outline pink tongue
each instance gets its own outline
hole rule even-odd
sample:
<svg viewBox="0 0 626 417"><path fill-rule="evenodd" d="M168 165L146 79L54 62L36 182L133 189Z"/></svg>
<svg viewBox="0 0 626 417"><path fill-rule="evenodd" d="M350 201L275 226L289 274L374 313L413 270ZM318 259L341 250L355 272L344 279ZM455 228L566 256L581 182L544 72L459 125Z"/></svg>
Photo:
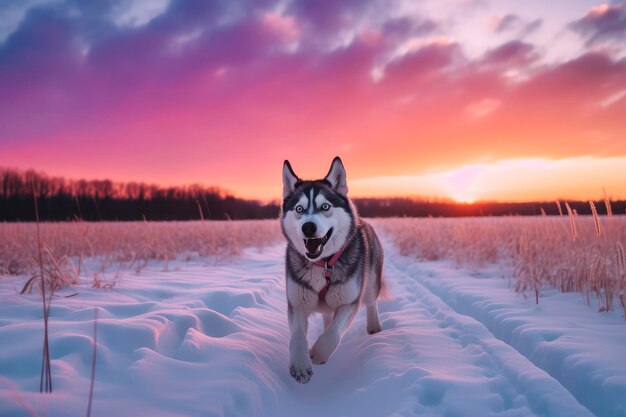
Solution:
<svg viewBox="0 0 626 417"><path fill-rule="evenodd" d="M308 239L305 241L305 245L309 253L315 253L319 247L321 243L321 239Z"/></svg>

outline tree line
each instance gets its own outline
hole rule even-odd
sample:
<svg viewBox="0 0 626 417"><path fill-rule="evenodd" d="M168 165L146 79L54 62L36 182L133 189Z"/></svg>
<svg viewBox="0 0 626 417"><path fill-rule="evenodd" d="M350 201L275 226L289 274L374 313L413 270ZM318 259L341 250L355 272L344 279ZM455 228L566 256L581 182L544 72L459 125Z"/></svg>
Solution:
<svg viewBox="0 0 626 417"><path fill-rule="evenodd" d="M32 170L22 171L0 167L0 221L35 221L35 199L38 203L39 217L41 221L71 221L75 220L96 221L120 221L143 220L155 221L178 220L189 220L264 219L278 216L278 206L234 197L215 187L196 185L177 187L162 187L157 185L133 182L115 182L108 180L70 180L60 177L50 177Z"/></svg>
<svg viewBox="0 0 626 417"><path fill-rule="evenodd" d="M162 187L157 185L133 182L115 182L108 180L70 180L60 177L52 177L32 170L24 171L0 168L0 221L35 221L35 200L41 221L131 221L142 220L153 221L184 220L269 219L279 217L279 202L267 203L237 198L224 192L220 188L195 185L176 187ZM461 204L450 201L428 201L405 198L356 198L355 203L361 215L365 217L444 217L560 214L556 202L501 203L485 202L470 204ZM572 209L582 215L591 214L589 202L569 202ZM626 210L626 201L612 201L613 214L624 214ZM604 201L595 201L599 214L606 213ZM560 210L567 215L563 202Z"/></svg>

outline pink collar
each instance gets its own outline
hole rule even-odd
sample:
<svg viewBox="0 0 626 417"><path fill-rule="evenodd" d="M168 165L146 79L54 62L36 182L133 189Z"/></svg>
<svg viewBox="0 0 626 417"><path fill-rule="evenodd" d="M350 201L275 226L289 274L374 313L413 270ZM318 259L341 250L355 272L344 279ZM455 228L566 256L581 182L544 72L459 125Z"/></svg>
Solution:
<svg viewBox="0 0 626 417"><path fill-rule="evenodd" d="M325 286L320 290L319 295L319 300L325 303L326 294L330 286L330 280L334 266L338 260L345 250L351 239L349 239L329 260L325 262L321 261L316 261L312 262L313 264L324 268L324 275L326 282Z"/></svg>

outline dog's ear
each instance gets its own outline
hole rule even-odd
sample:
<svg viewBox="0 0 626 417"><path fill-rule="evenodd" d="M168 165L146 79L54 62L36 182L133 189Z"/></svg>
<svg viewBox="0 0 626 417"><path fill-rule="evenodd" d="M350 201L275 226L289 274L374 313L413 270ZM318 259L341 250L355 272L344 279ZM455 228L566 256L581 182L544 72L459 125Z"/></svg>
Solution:
<svg viewBox="0 0 626 417"><path fill-rule="evenodd" d="M346 172L342 162L339 157L335 157L332 163L329 171L325 178L337 192L343 195L347 195L348 191L347 183L346 178Z"/></svg>
<svg viewBox="0 0 626 417"><path fill-rule="evenodd" d="M297 182L300 181L296 174L294 172L288 160L284 161L282 176L283 180L283 199L287 198L293 191Z"/></svg>

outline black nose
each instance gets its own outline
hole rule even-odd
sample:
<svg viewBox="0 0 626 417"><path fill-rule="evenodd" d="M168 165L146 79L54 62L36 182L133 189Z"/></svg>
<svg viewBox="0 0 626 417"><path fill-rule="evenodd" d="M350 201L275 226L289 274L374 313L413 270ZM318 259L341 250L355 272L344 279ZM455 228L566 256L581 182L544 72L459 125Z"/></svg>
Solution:
<svg viewBox="0 0 626 417"><path fill-rule="evenodd" d="M307 222L302 225L302 230L304 235L308 238L310 238L314 236L316 232L317 228L315 223L311 222Z"/></svg>

